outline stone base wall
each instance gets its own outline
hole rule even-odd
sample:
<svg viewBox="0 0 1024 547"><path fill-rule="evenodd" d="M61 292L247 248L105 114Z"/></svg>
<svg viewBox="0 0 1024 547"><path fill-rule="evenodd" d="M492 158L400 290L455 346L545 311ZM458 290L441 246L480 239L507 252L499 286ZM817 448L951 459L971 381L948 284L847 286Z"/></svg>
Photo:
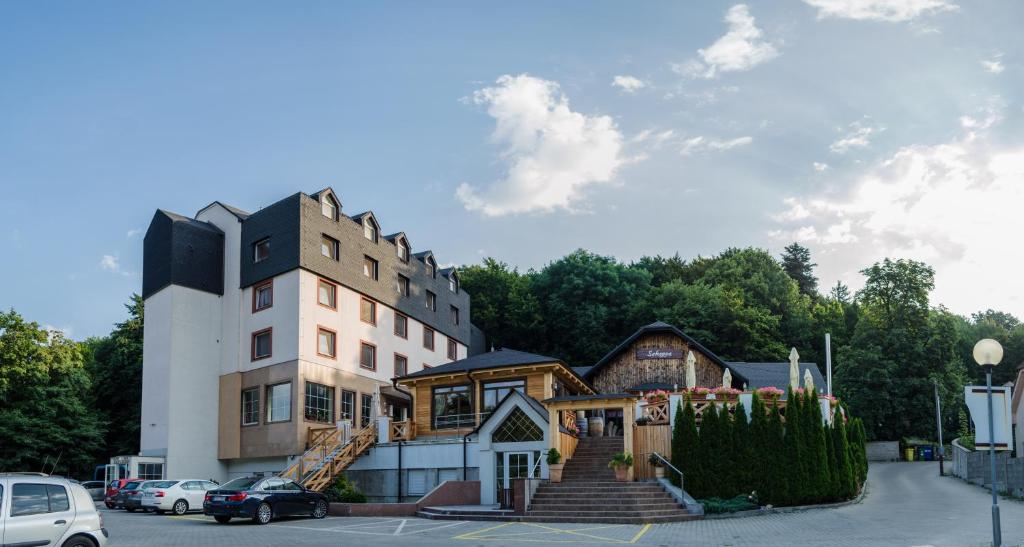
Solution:
<svg viewBox="0 0 1024 547"><path fill-rule="evenodd" d="M868 461L899 461L900 457L899 450L899 441L879 441L877 442L870 442L866 443L866 452Z"/></svg>
<svg viewBox="0 0 1024 547"><path fill-rule="evenodd" d="M443 481L440 477L440 469L435 468L421 469L403 469L401 473L402 487L402 498L398 500L398 485L399 475L397 469L349 470L344 473L353 485L367 496L368 503L398 503L415 502L439 485ZM425 492L409 493L409 472L425 474ZM479 468L471 467L467 469L466 479L470 481L479 481ZM461 479L461 469L457 478Z"/></svg>
<svg viewBox="0 0 1024 547"><path fill-rule="evenodd" d="M952 474L964 480L980 486L991 487L991 470L990 455L988 451L967 451L954 440L952 448L951 460ZM996 486L998 491L1010 493L1017 496L1024 496L1024 458L1014 458L1010 452L996 452Z"/></svg>

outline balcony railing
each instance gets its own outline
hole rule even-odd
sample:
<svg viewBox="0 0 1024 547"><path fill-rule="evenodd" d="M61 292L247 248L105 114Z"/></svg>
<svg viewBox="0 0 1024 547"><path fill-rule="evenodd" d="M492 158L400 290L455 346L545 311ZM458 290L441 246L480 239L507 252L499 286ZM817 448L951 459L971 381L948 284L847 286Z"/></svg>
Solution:
<svg viewBox="0 0 1024 547"><path fill-rule="evenodd" d="M457 414L441 416L435 416L432 423L432 430L457 429L474 428L493 412L487 412L485 413L477 413Z"/></svg>

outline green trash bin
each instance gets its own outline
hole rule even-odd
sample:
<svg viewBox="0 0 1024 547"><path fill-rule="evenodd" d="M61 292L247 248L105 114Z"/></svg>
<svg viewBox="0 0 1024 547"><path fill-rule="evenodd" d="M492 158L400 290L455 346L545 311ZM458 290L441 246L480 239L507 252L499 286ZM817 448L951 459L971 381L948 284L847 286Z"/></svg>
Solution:
<svg viewBox="0 0 1024 547"><path fill-rule="evenodd" d="M905 449L905 457L906 461L914 461L915 452L914 448L910 447Z"/></svg>

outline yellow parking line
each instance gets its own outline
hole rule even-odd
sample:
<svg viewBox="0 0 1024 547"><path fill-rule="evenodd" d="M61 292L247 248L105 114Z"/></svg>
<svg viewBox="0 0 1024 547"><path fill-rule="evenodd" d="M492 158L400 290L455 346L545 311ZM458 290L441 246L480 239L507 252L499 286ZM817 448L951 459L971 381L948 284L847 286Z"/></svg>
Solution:
<svg viewBox="0 0 1024 547"><path fill-rule="evenodd" d="M210 522L210 519L202 517L190 516L173 516L173 515L169 518L176 519L183 519L199 521L204 522Z"/></svg>
<svg viewBox="0 0 1024 547"><path fill-rule="evenodd" d="M556 528L534 523L522 523L534 527L540 528L554 532L584 537L591 539L616 543L626 543L625 541L588 534L583 533L570 530Z"/></svg>
<svg viewBox="0 0 1024 547"><path fill-rule="evenodd" d="M634 544L644 535L648 532L652 525L650 523L646 523L637 533L632 539L629 543Z"/></svg>
<svg viewBox="0 0 1024 547"><path fill-rule="evenodd" d="M475 531L468 532L455 537L452 539L483 539L481 538L467 537L477 534L488 532L495 530L514 524L513 522L507 522L502 524L487 528Z"/></svg>

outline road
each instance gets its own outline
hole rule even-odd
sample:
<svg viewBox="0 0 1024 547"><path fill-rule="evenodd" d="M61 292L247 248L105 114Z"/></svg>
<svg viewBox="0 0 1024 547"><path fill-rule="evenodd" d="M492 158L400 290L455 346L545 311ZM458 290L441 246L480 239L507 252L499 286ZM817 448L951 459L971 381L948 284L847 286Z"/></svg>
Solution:
<svg viewBox="0 0 1024 547"><path fill-rule="evenodd" d="M937 476L937 465L928 463L890 463L871 466L868 492L862 502L837 508L659 525L637 526L627 525L537 524L438 521L394 518L329 518L324 520L292 519L261 526L240 522L222 526L201 515L175 517L104 510L105 523L111 533L111 547L202 545L300 546L357 544L364 545L532 545L541 544L744 546L981 546L991 542L990 498L987 491L954 478ZM1024 545L1024 503L1000 499L1005 545Z"/></svg>

